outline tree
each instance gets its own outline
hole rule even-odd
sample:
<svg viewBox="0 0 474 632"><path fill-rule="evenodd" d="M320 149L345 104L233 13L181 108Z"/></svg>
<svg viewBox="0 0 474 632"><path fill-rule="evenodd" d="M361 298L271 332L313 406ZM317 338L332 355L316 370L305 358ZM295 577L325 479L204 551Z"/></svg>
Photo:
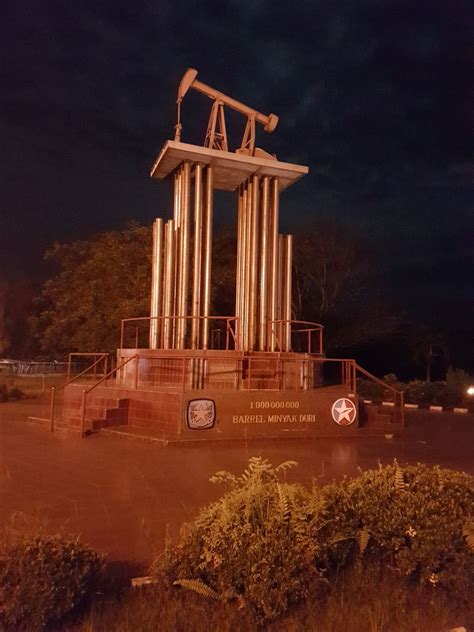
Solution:
<svg viewBox="0 0 474 632"><path fill-rule="evenodd" d="M32 326L40 353L49 357L59 357L70 351L112 352L119 346L120 322L122 318L147 315L149 311L151 267L151 229L131 222L124 230L104 232L93 237L89 240L76 241L69 245L56 243L46 254L46 258L56 264L59 272L44 284L38 303L38 315L33 319Z"/></svg>
<svg viewBox="0 0 474 632"><path fill-rule="evenodd" d="M23 280L13 281L0 278L0 356L23 357L32 352L31 339L29 335L29 325L28 320L33 310L33 300L37 290L33 283Z"/></svg>
<svg viewBox="0 0 474 632"><path fill-rule="evenodd" d="M235 282L237 246L235 235L229 230L223 230L216 233L213 240L212 284L212 298L211 314L214 315L230 316L235 314Z"/></svg>
<svg viewBox="0 0 474 632"><path fill-rule="evenodd" d="M328 351L342 349L374 341L390 334L397 328L400 320L398 316L390 307L374 283L374 257L370 244L364 243L348 230L333 222L319 221L295 236L293 314L296 319L308 320L321 323L325 326L325 347Z"/></svg>
<svg viewBox="0 0 474 632"><path fill-rule="evenodd" d="M59 357L70 351L113 352L119 344L120 319L148 316L150 307L151 252L151 228L132 223L123 231L109 231L69 245L54 244L45 257L57 265L58 273L44 284L38 303L38 314L33 320L33 330L42 356ZM399 322L375 291L371 279L371 259L366 245L360 243L350 232L332 224L321 222L295 238L293 314L295 318L324 323L326 348L332 350L372 341L392 332ZM211 315L233 315L235 307L236 236L227 230L215 234L213 241L212 300Z"/></svg>

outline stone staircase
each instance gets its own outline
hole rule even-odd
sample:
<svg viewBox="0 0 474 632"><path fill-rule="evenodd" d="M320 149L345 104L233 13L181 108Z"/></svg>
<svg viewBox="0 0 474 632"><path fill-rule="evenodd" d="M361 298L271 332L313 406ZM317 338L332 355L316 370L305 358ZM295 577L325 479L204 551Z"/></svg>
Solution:
<svg viewBox="0 0 474 632"><path fill-rule="evenodd" d="M87 404L85 424L85 430L89 432L94 432L104 428L108 428L112 426L126 425L128 421L130 401L128 398L122 398L104 399L98 392L96 397L92 396ZM81 400L69 401L68 409L65 411L63 422L70 431L80 431L82 419L81 418Z"/></svg>
<svg viewBox="0 0 474 632"><path fill-rule="evenodd" d="M112 426L125 425L128 423L128 419L130 400L123 398L121 399L117 399L117 406L110 408L105 408L100 416L93 419L91 423L92 430L96 431L102 428L107 428Z"/></svg>
<svg viewBox="0 0 474 632"><path fill-rule="evenodd" d="M400 409L394 406L389 406L375 403L367 404L360 397L359 402L359 416L361 428L366 428L370 430L370 434L379 434L383 435L390 434L397 434L403 431L403 426Z"/></svg>

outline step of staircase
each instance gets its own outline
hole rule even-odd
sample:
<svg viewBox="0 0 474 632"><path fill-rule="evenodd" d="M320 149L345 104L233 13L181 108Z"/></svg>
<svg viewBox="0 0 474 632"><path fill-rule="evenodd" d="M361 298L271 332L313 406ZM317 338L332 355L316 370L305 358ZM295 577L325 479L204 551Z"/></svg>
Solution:
<svg viewBox="0 0 474 632"><path fill-rule="evenodd" d="M91 426L94 431L114 426L122 426L127 425L130 399L118 399L116 407L104 409L103 417L97 418L92 421Z"/></svg>
<svg viewBox="0 0 474 632"><path fill-rule="evenodd" d="M400 418L400 412L398 408L394 407L388 407L375 404L366 404L361 400L359 404L359 411L362 428L370 428L370 432L375 432L382 434L393 434L402 430L403 428Z"/></svg>

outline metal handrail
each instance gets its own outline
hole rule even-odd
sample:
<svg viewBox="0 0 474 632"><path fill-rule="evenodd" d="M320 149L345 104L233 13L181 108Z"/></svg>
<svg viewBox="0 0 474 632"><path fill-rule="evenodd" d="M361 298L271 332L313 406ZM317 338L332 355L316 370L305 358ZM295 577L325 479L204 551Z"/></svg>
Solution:
<svg viewBox="0 0 474 632"><path fill-rule="evenodd" d="M98 361L89 366L87 369L85 369L86 372L92 368L95 368L96 364L109 355L108 353L104 352L72 352L68 354L68 364L67 379L69 380L71 377L71 367L73 364L72 358L76 356L79 357L88 357L92 356L94 357L98 357ZM107 370L107 365L105 368L105 373ZM75 377L80 377L81 373L79 375ZM95 378L95 372L94 375Z"/></svg>
<svg viewBox="0 0 474 632"><path fill-rule="evenodd" d="M85 436L84 435L85 415L86 409L86 399L87 395L110 377L113 373L117 373L118 370L120 370L131 361L136 359L138 362L139 354L132 356L119 365L118 365L100 379L98 382L87 389L84 389L82 394L81 415L81 437Z"/></svg>
<svg viewBox="0 0 474 632"><path fill-rule="evenodd" d="M322 365L324 363L342 363L342 384L346 385L355 396L357 392L356 377L357 371L394 394L395 405L400 406L400 421L404 428L404 400L403 393L374 375L356 363L355 359L345 358L336 358L310 357L300 358L286 357L278 352L274 356L277 361L276 366L275 377L278 381L278 390L281 390L282 370L282 364L288 362L303 366L307 363ZM148 355L135 353L121 362L102 377L98 382L87 388L83 389L82 396L80 434L84 438L87 407L87 399L89 394L111 377L115 372L117 376L121 370L131 362L136 361L135 381L135 389L138 385L140 359L147 359ZM213 358L205 352L195 350L188 353L173 354L173 359L181 361L181 390L185 390L187 369L196 359L212 362ZM269 354L264 352L245 357L247 368L246 383L240 382L239 390L243 389L253 391L253 381L258 375L258 360L265 360ZM303 374L301 385L296 387L297 391L315 388L311 383L307 383ZM239 371L240 380L244 379L243 365ZM170 356L166 353L159 357L168 360ZM240 359L244 359L242 354L237 353ZM64 385L73 382L77 377Z"/></svg>
<svg viewBox="0 0 474 632"><path fill-rule="evenodd" d="M54 433L54 421L55 403L56 393L75 381L84 375L89 371L97 366L103 359L108 357L108 353L80 353L76 354L69 354L69 360L72 355L78 355L85 356L89 355L96 356L100 356L96 361L85 369L80 373L72 378L70 378L70 361L68 368L68 380L57 388L53 386L51 388L50 415L50 431ZM106 371L107 365L105 369Z"/></svg>
<svg viewBox="0 0 474 632"><path fill-rule="evenodd" d="M404 395L403 391L401 391L388 384L379 378L378 378L362 367L355 362L355 369L364 375L374 382L380 385L385 389L393 392L394 396L394 400L395 404L399 397L400 417L402 428L404 427Z"/></svg>
<svg viewBox="0 0 474 632"><path fill-rule="evenodd" d="M318 332L319 336L319 354L323 354L323 333L324 327L322 324L309 321L285 319L277 319L269 322L273 336L274 335L280 349L282 348L281 341L278 339L276 331L289 326L290 330L290 338L293 333L308 333L307 353L312 353L311 344L311 334L314 332ZM294 329L293 325L310 326L299 329ZM287 349L289 352L291 349Z"/></svg>
<svg viewBox="0 0 474 632"><path fill-rule="evenodd" d="M120 349L124 348L125 327L126 323L142 321L143 322L148 321L151 325L151 321L162 321L163 323L183 320L187 321L200 320L208 321L217 320L226 321L227 325L231 332L235 343L236 335L230 325L231 320L238 323L239 319L237 316L149 316L145 317L136 317L124 319L121 320ZM138 344L138 329L136 329L136 349Z"/></svg>

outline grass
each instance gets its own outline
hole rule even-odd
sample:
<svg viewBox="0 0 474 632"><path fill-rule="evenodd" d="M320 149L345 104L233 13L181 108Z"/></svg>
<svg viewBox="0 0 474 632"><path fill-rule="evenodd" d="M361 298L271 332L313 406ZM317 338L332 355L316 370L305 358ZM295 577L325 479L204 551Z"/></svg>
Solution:
<svg viewBox="0 0 474 632"><path fill-rule="evenodd" d="M400 578L386 576L381 578L373 569L358 569L340 576L326 596L319 600L308 600L283 618L262 629L275 632L445 632L453 627L463 625L469 628L474 621L474 611L468 596L452 595L445 594L435 587L423 590L416 587L409 588ZM82 623L74 628L74 632L147 632L154 630L165 632L252 632L260 628L242 603L234 602L224 603L212 600L182 589L167 589L155 585L126 590L120 597L97 600Z"/></svg>

